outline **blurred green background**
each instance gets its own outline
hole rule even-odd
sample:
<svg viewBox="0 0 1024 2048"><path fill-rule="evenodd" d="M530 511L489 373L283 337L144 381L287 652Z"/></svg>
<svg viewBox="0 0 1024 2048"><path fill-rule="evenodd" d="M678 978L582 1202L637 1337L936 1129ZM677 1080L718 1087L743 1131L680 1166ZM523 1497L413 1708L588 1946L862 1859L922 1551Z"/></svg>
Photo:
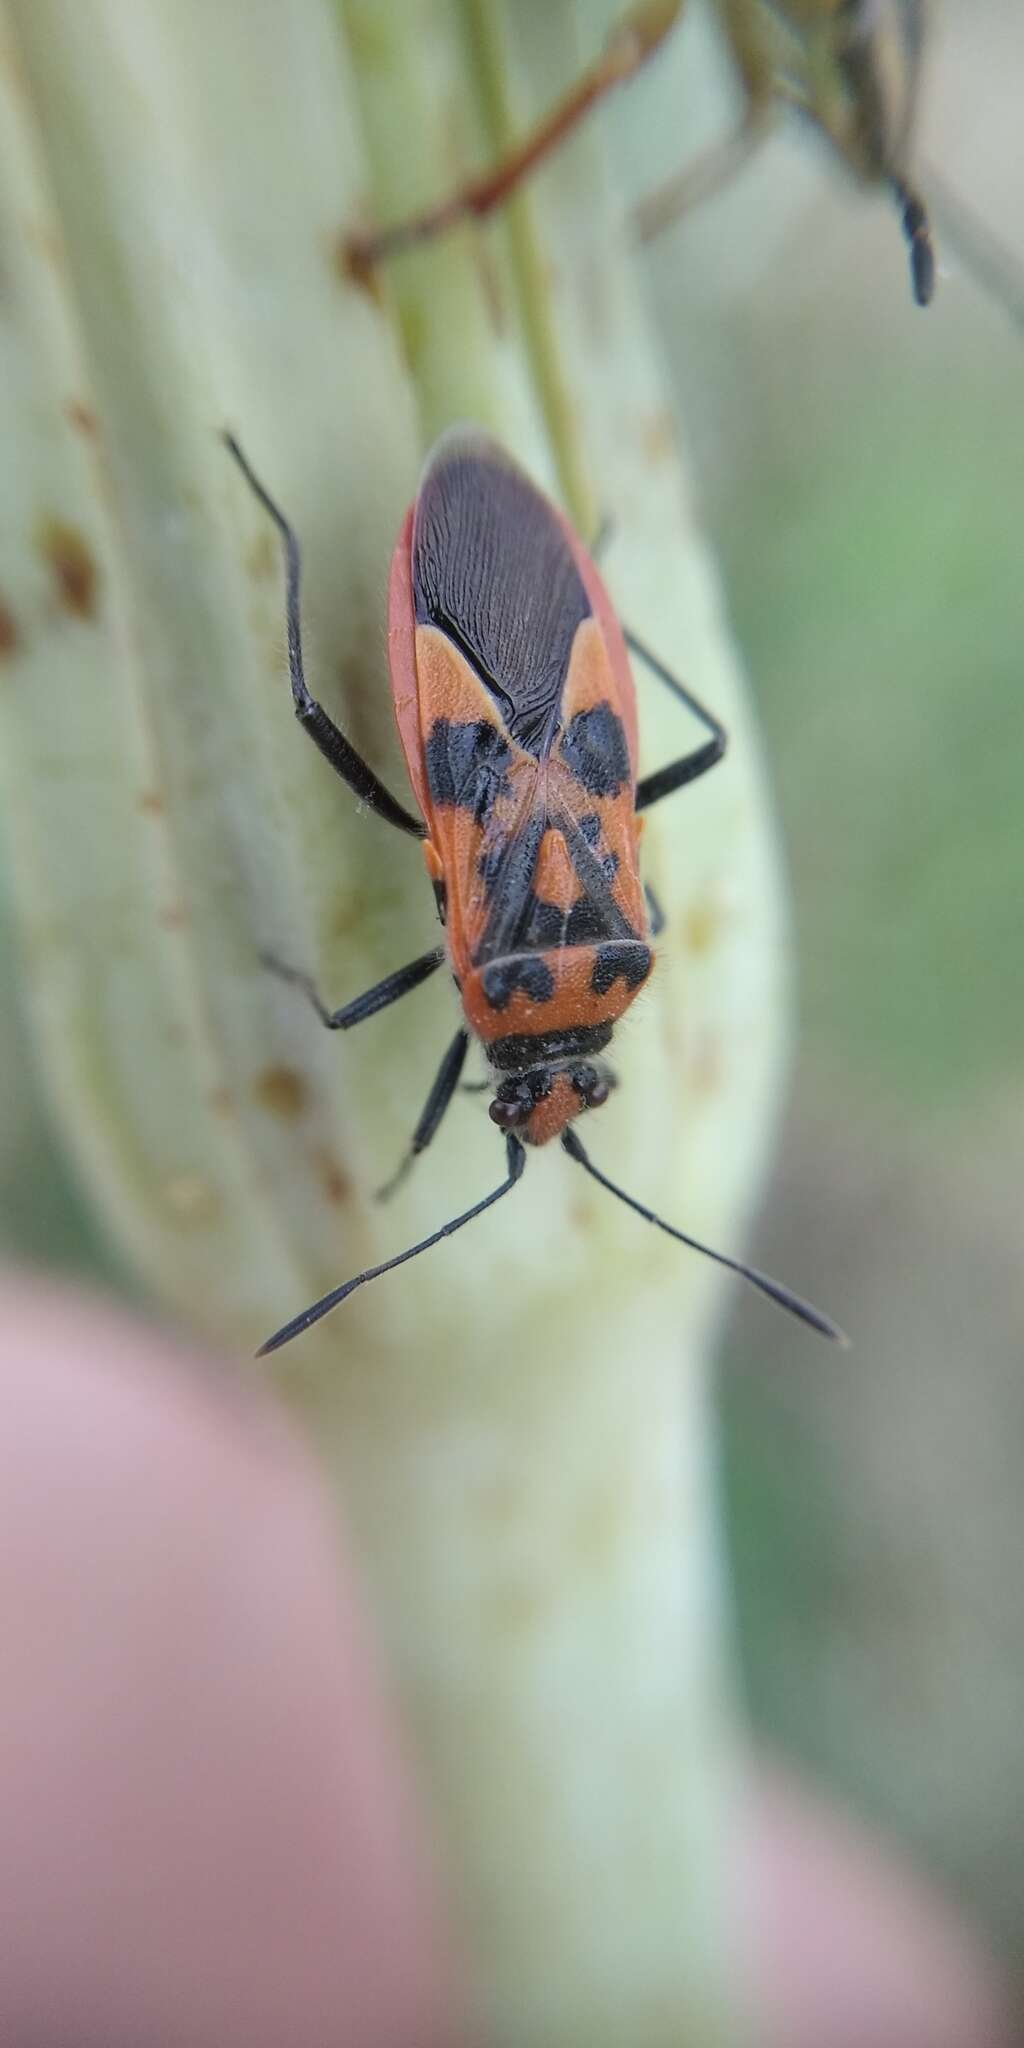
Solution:
<svg viewBox="0 0 1024 2048"><path fill-rule="evenodd" d="M738 1609L738 1642L752 1713L761 1731L907 1844L989 1925L1012 1956L1024 1953L1024 1287L1020 1238L1024 1095L1024 847L1020 794L1024 778L1024 340L946 252L936 305L925 315L910 305L903 246L891 207L845 187L814 140L793 130L772 141L733 189L650 249L643 263L696 462L697 486L765 726L793 883L801 1031L780 1161L752 1245L753 1256L824 1303L856 1337L854 1353L831 1356L755 1306L736 1305L722 1383L723 1459ZM1024 263L1023 12L1019 0L948 0L927 77L922 152ZM30 1051L7 970L0 977L0 1242L20 1255L126 1282L69 1182L31 1081ZM691 99L661 96L655 68L605 116L633 189L729 122L728 85L706 20L687 22ZM5 900L0 945L11 947Z"/></svg>
<svg viewBox="0 0 1024 2048"><path fill-rule="evenodd" d="M761 1731L906 1843L991 1927L1012 1957L1024 1955L1024 1288L1021 1235L1024 1075L1024 335L977 290L948 246L933 308L913 307L893 208L844 184L814 138L790 126L721 198L652 246L644 265L697 467L698 493L765 728L794 893L799 1038L780 1161L752 1242L753 1256L826 1304L856 1339L852 1354L828 1355L752 1304L738 1303L728 1341L721 1416L741 1654L751 1709ZM1019 0L949 0L939 15L921 109L922 183L930 163L1024 265L1024 13ZM707 23L690 23L694 101L659 106L657 74L610 118L634 191L650 173L654 145L667 172L685 134L720 134L731 116L726 78Z"/></svg>

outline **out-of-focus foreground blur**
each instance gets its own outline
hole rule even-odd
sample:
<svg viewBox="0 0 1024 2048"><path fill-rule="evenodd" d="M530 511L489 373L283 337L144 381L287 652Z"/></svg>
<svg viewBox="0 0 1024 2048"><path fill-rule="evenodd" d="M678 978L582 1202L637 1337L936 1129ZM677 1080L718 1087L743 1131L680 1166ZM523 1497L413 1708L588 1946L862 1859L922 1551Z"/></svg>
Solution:
<svg viewBox="0 0 1024 2048"><path fill-rule="evenodd" d="M731 191L658 242L643 260L695 454L704 509L767 734L794 885L801 1038L781 1161L752 1254L828 1307L855 1337L853 1354L828 1354L758 1305L736 1306L723 1381L724 1460L743 1670L757 1727L902 1838L983 1916L1011 1954L1024 1948L1024 1618L1019 1563L1024 1547L1024 1319L1019 1190L1024 1121L1024 941L1021 936L1024 610L1024 339L941 244L937 303L925 314L910 304L904 249L892 207L845 187L813 140L790 129L767 146ZM1024 29L1019 0L947 0L926 80L921 155L987 224L1024 264L1024 156L1019 145ZM0 981L0 1240L4 1251L111 1277L110 1262L48 1136L7 960ZM664 169L729 120L726 89L706 21L684 26L692 49L693 103L661 105L656 68L603 117L638 190L656 138Z"/></svg>

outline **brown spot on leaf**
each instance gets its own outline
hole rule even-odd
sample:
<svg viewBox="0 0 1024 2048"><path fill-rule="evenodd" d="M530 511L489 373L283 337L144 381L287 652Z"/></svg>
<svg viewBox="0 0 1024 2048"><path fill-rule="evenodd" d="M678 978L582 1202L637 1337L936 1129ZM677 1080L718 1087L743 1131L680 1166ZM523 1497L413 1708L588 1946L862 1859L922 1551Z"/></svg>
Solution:
<svg viewBox="0 0 1024 2048"><path fill-rule="evenodd" d="M185 1172L168 1176L164 1182L162 1191L169 1210L178 1222L189 1226L212 1222L220 1215L221 1203L218 1191L205 1177L197 1173Z"/></svg>
<svg viewBox="0 0 1024 2048"><path fill-rule="evenodd" d="M0 660L10 660L18 650L19 636L14 616L5 603L0 598Z"/></svg>
<svg viewBox="0 0 1024 2048"><path fill-rule="evenodd" d="M209 1098L210 1106L216 1115L226 1118L232 1116L235 1111L235 1100L231 1090L226 1085L221 1085L212 1090Z"/></svg>
<svg viewBox="0 0 1024 2048"><path fill-rule="evenodd" d="M352 1191L352 1183L332 1153L325 1148L321 1148L314 1155L314 1163L319 1173L327 1199L334 1207L344 1203L350 1198Z"/></svg>
<svg viewBox="0 0 1024 2048"><path fill-rule="evenodd" d="M92 438L98 434L98 418L93 408L81 400L75 398L67 401L65 405L65 413L72 426L85 436Z"/></svg>
<svg viewBox="0 0 1024 2048"><path fill-rule="evenodd" d="M645 416L641 429L641 441L644 453L652 463L660 462L672 454L675 446L676 432L674 415L669 408L661 408Z"/></svg>
<svg viewBox="0 0 1024 2048"><path fill-rule="evenodd" d="M304 1076L295 1068L280 1063L267 1066L254 1082L254 1093L257 1100L269 1113L285 1121L293 1121L302 1115L308 1106L309 1090Z"/></svg>
<svg viewBox="0 0 1024 2048"><path fill-rule="evenodd" d="M359 898L352 892L341 893L332 907L332 912L330 929L333 937L346 938L359 931L364 921L364 900Z"/></svg>
<svg viewBox="0 0 1024 2048"><path fill-rule="evenodd" d="M98 574L96 564L88 545L80 531L69 523L48 514L39 521L36 531L36 544L54 577L58 600L63 609L80 618L90 618L95 615Z"/></svg>
<svg viewBox="0 0 1024 2048"><path fill-rule="evenodd" d="M163 906L159 913L159 923L165 930L174 931L183 929L188 921L187 912L185 906L179 902L173 902Z"/></svg>
<svg viewBox="0 0 1024 2048"><path fill-rule="evenodd" d="M690 1083L695 1096L710 1096L721 1090L725 1077L725 1064L721 1042L716 1038L706 1034L697 1045L690 1064Z"/></svg>
<svg viewBox="0 0 1024 2048"><path fill-rule="evenodd" d="M164 802L160 792L151 790L143 790L137 798L137 808L142 815L153 817L161 816L164 811Z"/></svg>
<svg viewBox="0 0 1024 2048"><path fill-rule="evenodd" d="M719 908L713 901L707 899L692 905L687 913L684 928L685 943L692 953L702 955L708 953L713 946L720 930L721 916Z"/></svg>
<svg viewBox="0 0 1024 2048"><path fill-rule="evenodd" d="M245 558L245 567L252 581L262 583L273 577L278 564L278 556L274 533L264 528L254 538L246 549Z"/></svg>

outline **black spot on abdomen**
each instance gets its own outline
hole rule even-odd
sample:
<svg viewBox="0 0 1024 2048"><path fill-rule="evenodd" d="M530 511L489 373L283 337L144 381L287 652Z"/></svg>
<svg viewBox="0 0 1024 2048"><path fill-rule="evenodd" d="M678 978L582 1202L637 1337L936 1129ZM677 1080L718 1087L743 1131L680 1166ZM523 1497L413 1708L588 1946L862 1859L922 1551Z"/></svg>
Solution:
<svg viewBox="0 0 1024 2048"><path fill-rule="evenodd" d="M622 978L630 989L637 989L650 973L651 961L650 947L638 941L609 942L596 948L591 978L591 990L598 995L606 994L618 979Z"/></svg>
<svg viewBox="0 0 1024 2048"><path fill-rule="evenodd" d="M469 810L478 824L486 824L498 797L508 793L510 787L506 771L510 756L510 746L495 726L486 720L458 723L442 718L435 721L426 740L425 757L428 786L433 803L451 805Z"/></svg>
<svg viewBox="0 0 1024 2048"><path fill-rule="evenodd" d="M603 906L584 895L579 898L567 909L557 904L532 896L527 904L521 931L521 943L528 948L574 947L607 939L609 927Z"/></svg>
<svg viewBox="0 0 1024 2048"><path fill-rule="evenodd" d="M565 731L559 749L562 761L579 784L591 795L604 797L617 795L621 789L631 783L632 774L625 734L621 720L606 702L574 715Z"/></svg>
<svg viewBox="0 0 1024 2048"><path fill-rule="evenodd" d="M542 1002L550 998L554 989L554 981L550 970L542 958L528 954L520 954L493 961L483 969L481 979L484 995L490 1007L497 1011L506 1008L516 990L520 989L533 1001Z"/></svg>

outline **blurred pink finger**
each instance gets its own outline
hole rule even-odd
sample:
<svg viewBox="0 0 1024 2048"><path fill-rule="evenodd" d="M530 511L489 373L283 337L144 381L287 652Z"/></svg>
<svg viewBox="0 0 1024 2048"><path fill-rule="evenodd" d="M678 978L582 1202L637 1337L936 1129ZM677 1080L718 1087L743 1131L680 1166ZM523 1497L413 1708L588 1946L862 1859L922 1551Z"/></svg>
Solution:
<svg viewBox="0 0 1024 2048"><path fill-rule="evenodd" d="M243 2048L429 2048L453 2038L444 1947L421 1839L332 1519L308 1462L269 1403L225 1369L184 1361L170 1342L96 1303L10 1284L0 1313L0 2040L24 2048L143 2048Z"/></svg>
<svg viewBox="0 0 1024 2048"><path fill-rule="evenodd" d="M1010 1991L995 1961L928 1885L900 1867L851 1822L813 1796L782 1770L764 1767L751 1772L743 1882L752 1972L751 2003L758 2016L758 2048L1009 2048L1021 2038L1010 2016Z"/></svg>

